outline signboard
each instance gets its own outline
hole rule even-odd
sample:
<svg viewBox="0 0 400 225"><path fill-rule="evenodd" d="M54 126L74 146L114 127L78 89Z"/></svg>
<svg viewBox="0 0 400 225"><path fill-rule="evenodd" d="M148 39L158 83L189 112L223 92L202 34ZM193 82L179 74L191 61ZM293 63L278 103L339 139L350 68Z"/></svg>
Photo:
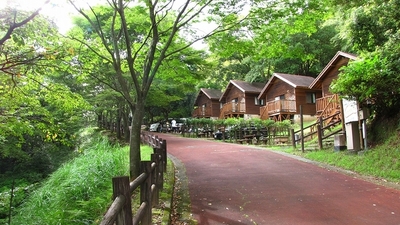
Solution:
<svg viewBox="0 0 400 225"><path fill-rule="evenodd" d="M344 99L342 100L343 106L343 110L344 116L343 114L345 124L352 122L356 122L359 120L358 115L357 105L357 101L353 100Z"/></svg>

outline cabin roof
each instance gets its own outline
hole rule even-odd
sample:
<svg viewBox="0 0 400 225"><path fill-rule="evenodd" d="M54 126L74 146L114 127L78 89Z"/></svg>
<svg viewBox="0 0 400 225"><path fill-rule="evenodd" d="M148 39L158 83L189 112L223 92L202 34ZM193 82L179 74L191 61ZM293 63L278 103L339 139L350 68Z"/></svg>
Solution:
<svg viewBox="0 0 400 225"><path fill-rule="evenodd" d="M216 100L214 99L219 100L220 96L221 98L222 92L219 90L215 89L201 88L200 91L204 93L209 99Z"/></svg>
<svg viewBox="0 0 400 225"><path fill-rule="evenodd" d="M197 104L201 96L204 95L209 99L212 100L219 100L222 94L223 93L219 90L215 89L201 88L196 98L195 103L196 104Z"/></svg>
<svg viewBox="0 0 400 225"><path fill-rule="evenodd" d="M264 83L254 82L253 83L244 81L236 80L230 80L225 90L220 98L220 100L221 102L223 98L225 98L232 88L235 87L239 89L241 91L246 94L259 94L264 86L265 85Z"/></svg>
<svg viewBox="0 0 400 225"><path fill-rule="evenodd" d="M298 75L279 73L273 73L272 77L269 80L260 93L261 94L257 97L260 99L264 97L268 91L273 85L274 84L274 80L278 79L288 84L294 88L308 88L310 84L314 81L314 78L309 76Z"/></svg>
<svg viewBox="0 0 400 225"><path fill-rule="evenodd" d="M316 88L316 85L320 83L324 78L335 66L338 61L342 58L346 58L354 60L357 59L357 55L340 51L338 51L335 55L315 79L309 86L311 89Z"/></svg>

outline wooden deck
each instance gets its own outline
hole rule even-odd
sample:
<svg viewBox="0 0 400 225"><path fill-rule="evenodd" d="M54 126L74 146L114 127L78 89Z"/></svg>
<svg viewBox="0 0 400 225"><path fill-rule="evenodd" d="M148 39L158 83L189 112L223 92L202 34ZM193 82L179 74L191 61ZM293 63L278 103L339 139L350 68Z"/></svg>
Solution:
<svg viewBox="0 0 400 225"><path fill-rule="evenodd" d="M281 99L283 100L275 100L267 102L266 106L260 108L260 118L263 119L272 119L281 121L282 120L287 119L292 115L296 113L296 102L293 100L287 100Z"/></svg>
<svg viewBox="0 0 400 225"><path fill-rule="evenodd" d="M219 118L222 119L233 117L237 117L245 114L246 110L245 107L245 103L240 103L230 102L225 104L224 104L222 108L221 109Z"/></svg>
<svg viewBox="0 0 400 225"><path fill-rule="evenodd" d="M212 113L210 108L206 108L200 107L196 109L192 112L192 117L195 118L208 118L212 116Z"/></svg>

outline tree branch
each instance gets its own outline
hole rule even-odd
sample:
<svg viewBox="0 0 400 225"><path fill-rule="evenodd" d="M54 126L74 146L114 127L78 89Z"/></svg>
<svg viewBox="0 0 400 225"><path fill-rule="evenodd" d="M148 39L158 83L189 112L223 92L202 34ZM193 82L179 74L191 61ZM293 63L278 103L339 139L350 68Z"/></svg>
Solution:
<svg viewBox="0 0 400 225"><path fill-rule="evenodd" d="M39 13L43 6L49 3L50 1L51 0L46 0L40 8L39 8L35 11L29 16L25 19L20 22L15 22L16 16L16 11L15 14L14 21L7 30L3 37L0 40L0 46L4 44L7 39L11 38L11 34L12 34L14 30L26 24L39 14Z"/></svg>

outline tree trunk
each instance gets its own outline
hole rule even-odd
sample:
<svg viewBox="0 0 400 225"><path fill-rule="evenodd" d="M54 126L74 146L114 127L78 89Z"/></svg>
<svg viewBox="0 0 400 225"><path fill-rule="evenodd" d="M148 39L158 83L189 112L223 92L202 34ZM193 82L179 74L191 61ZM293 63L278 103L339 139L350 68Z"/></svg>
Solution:
<svg viewBox="0 0 400 225"><path fill-rule="evenodd" d="M138 99L137 100L136 107L131 107L133 113L132 118L131 128L130 143L130 174L131 180L135 179L140 173L140 163L141 159L140 148L140 139L141 125L144 115L144 102L143 102Z"/></svg>
<svg viewBox="0 0 400 225"><path fill-rule="evenodd" d="M122 115L121 115L123 123L122 125L123 131L124 140L128 143L130 141L130 137L129 120L129 108L125 103L122 108Z"/></svg>
<svg viewBox="0 0 400 225"><path fill-rule="evenodd" d="M114 132L114 129L113 122L114 124L113 120L114 122L113 117L113 112L110 110L108 113L108 130L111 130L109 131Z"/></svg>
<svg viewBox="0 0 400 225"><path fill-rule="evenodd" d="M121 119L122 111L121 106L122 108L121 104L120 104L117 111L116 124L116 135L117 139L119 139L120 140L122 136L121 133Z"/></svg>
<svg viewBox="0 0 400 225"><path fill-rule="evenodd" d="M97 113L97 125L100 129L102 126L102 114L101 111L98 115Z"/></svg>

